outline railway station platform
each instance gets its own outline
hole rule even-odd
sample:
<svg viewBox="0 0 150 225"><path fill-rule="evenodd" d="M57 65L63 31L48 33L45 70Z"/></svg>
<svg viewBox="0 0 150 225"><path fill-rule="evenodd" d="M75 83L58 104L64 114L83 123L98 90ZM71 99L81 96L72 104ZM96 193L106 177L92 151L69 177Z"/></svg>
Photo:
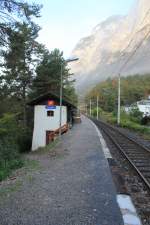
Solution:
<svg viewBox="0 0 150 225"><path fill-rule="evenodd" d="M62 144L64 149L69 149L71 153L70 160L68 157L68 165L66 165L72 177L71 179L73 182L73 189L69 191L70 195L68 204L70 205L70 212L73 217L73 221L63 224L74 225L124 225L119 207L117 203L117 195L110 170L108 162L106 158L111 157L109 151L103 142L103 138L96 127L93 122L86 117L82 116L82 120L81 124L76 124L73 128L67 135L63 136Z"/></svg>
<svg viewBox="0 0 150 225"><path fill-rule="evenodd" d="M5 225L15 224L26 225L32 224L33 225L123 225L122 216L116 199L116 193L107 161L105 157L100 143L100 139L93 123L87 117L82 117L82 122L73 126L73 128L66 134L62 136L61 144L56 147L67 152L62 156L45 163L45 168L38 173L32 174L34 178L33 182L30 184L23 183L21 190L17 192L0 204L0 224Z"/></svg>

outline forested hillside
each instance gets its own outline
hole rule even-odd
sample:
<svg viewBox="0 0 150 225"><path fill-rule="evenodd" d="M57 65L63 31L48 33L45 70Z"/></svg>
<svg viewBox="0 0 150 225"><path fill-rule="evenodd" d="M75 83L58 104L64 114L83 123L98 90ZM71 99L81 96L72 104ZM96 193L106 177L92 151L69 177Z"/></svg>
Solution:
<svg viewBox="0 0 150 225"><path fill-rule="evenodd" d="M147 98L150 94L150 74L147 74L142 76L138 75L133 76L129 76L125 78L121 78L121 104L122 106L129 105L139 100ZM112 112L117 110L117 102L118 82L117 77L114 79L107 79L107 80L96 85L86 96L85 100L88 106L89 106L90 99L92 100L92 104L96 106L96 100L98 95L99 99L99 106L105 111Z"/></svg>

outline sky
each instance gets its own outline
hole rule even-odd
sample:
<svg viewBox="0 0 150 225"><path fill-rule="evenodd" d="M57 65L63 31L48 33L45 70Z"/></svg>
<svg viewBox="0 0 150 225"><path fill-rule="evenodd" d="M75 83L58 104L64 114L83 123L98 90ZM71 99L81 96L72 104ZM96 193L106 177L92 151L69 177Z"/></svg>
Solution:
<svg viewBox="0 0 150 225"><path fill-rule="evenodd" d="M72 51L80 39L89 35L92 30L95 26L109 17L113 15L126 15L132 7L136 0L33 0L37 3L43 4L43 8L41 11L41 17L35 21L41 26L42 30L40 31L38 41L46 45L49 50L53 50L54 48L58 48L63 51L66 58L70 56Z"/></svg>

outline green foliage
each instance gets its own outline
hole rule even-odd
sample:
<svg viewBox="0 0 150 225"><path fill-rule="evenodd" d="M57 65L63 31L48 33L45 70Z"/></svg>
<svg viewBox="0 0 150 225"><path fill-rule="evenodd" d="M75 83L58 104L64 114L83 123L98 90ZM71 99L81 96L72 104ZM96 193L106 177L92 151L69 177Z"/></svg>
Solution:
<svg viewBox="0 0 150 225"><path fill-rule="evenodd" d="M32 130L30 128L26 127L27 128L21 127L20 126L20 131L18 135L17 142L19 146L19 152L21 153L25 152L29 152L31 150L32 138Z"/></svg>
<svg viewBox="0 0 150 225"><path fill-rule="evenodd" d="M23 162L20 157L18 150L18 146L15 142L13 138L14 137L8 137L8 136L0 140L0 181L4 179L10 174L12 169L16 169L22 167L23 163Z"/></svg>
<svg viewBox="0 0 150 225"><path fill-rule="evenodd" d="M131 110L129 115L130 115L131 122L132 121L137 123L141 123L143 117L143 113L139 111L138 107L133 107Z"/></svg>
<svg viewBox="0 0 150 225"><path fill-rule="evenodd" d="M141 114L140 114L137 109L137 111L135 110L132 115L131 117L131 115L126 113L122 108L121 111L121 119L120 126L124 128L128 128L129 129L137 132L143 135L149 135L146 137L149 137L150 133L150 128L142 125L140 125L139 120L137 123L137 118L136 118L138 115L140 119ZM117 118L115 114L114 113L104 112L106 111L101 111L100 115L100 119L101 119L107 122L112 124L116 124L117 120L116 118Z"/></svg>
<svg viewBox="0 0 150 225"><path fill-rule="evenodd" d="M36 76L31 87L31 98L36 97L40 95L42 95L48 92L53 92L59 96L60 86L60 82L61 74L62 72L63 82L63 96L68 99L72 102L77 102L77 97L75 93L75 90L73 86L74 80L71 80L71 75L73 75L69 73L69 68L68 70L67 65L63 57L63 53L58 50L60 49L55 49L51 52L50 53L47 49L43 50L43 56L41 61L37 67L36 70Z"/></svg>
<svg viewBox="0 0 150 225"><path fill-rule="evenodd" d="M19 153L18 155L18 147L13 138L14 137L7 137L9 136L6 137L2 139L1 138L0 145L0 150L1 160L5 162L10 161L18 157Z"/></svg>
<svg viewBox="0 0 150 225"><path fill-rule="evenodd" d="M31 18L31 16L39 17L40 16L39 13L41 6L36 4L29 4L26 2L19 0L1 0L0 8L1 12L0 14L0 18L4 18L10 21L12 21L12 14L21 18L24 19L30 20Z"/></svg>
<svg viewBox="0 0 150 225"><path fill-rule="evenodd" d="M0 118L0 181L8 176L11 172L11 170L16 169L22 167L23 163L23 160L21 159L20 152L22 152L26 150L28 150L29 144L27 143L30 143L28 139L31 137L26 129L21 128L19 123L18 123L16 115L7 113L7 114L2 115L4 116Z"/></svg>
<svg viewBox="0 0 150 225"><path fill-rule="evenodd" d="M6 47L7 43L8 31L10 31L16 22L16 21L20 23L27 22L25 23L31 24L32 22L32 18L35 17L39 17L40 15L40 10L42 7L41 5L35 4L30 4L26 2L28 1L16 0L1 0L0 3L0 41L0 45L5 45Z"/></svg>
<svg viewBox="0 0 150 225"><path fill-rule="evenodd" d="M92 109L92 116L97 117L97 107L96 107ZM103 112L104 111L100 108L98 108L98 112L99 116L102 116Z"/></svg>
<svg viewBox="0 0 150 225"><path fill-rule="evenodd" d="M35 78L33 82L32 91L33 89L33 95L37 97L38 96L46 93L50 91L58 92L59 94L60 81L61 65L62 67L62 72L64 76L67 72L64 65L63 57L61 56L64 54L57 49L56 49L50 53L46 49L43 53L43 58L40 64L37 66L36 71L37 76Z"/></svg>
<svg viewBox="0 0 150 225"><path fill-rule="evenodd" d="M150 128L148 127L146 127L142 125L136 123L130 120L122 120L121 122L121 126L125 128L127 128L133 130L142 134L146 134L150 135Z"/></svg>
<svg viewBox="0 0 150 225"><path fill-rule="evenodd" d="M140 76L138 75L126 77L122 77L121 80L121 104L122 106L129 105L140 100L144 98L147 98L148 95L150 95L150 74L145 74L147 75L142 75ZM113 78L115 79L108 79L105 81L100 83L93 88L86 96L86 103L90 104L88 103L91 98L93 103L99 95L99 104L101 108L105 111L110 112L116 112L117 110L117 99L118 83L117 78Z"/></svg>
<svg viewBox="0 0 150 225"><path fill-rule="evenodd" d="M1 78L1 86L2 92L6 92L6 96L11 95L14 99L18 99L20 106L20 110L23 114L23 118L24 126L26 126L27 117L26 114L26 109L27 93L30 85L33 79L34 71L34 67L36 55L38 49L37 47L38 45L35 40L37 37L39 29L39 27L33 23L29 25L25 23L22 24L16 23L13 30L9 31L8 38L7 42L8 42L7 48L8 49L3 51L3 58L4 62L3 67L4 65L3 75Z"/></svg>
<svg viewBox="0 0 150 225"><path fill-rule="evenodd" d="M14 114L7 113L3 115L4 116L0 118L0 137L1 139L7 136L9 137L13 137L14 141L15 140L17 139L17 135L19 131L18 129L19 129L17 124L16 117Z"/></svg>
<svg viewBox="0 0 150 225"><path fill-rule="evenodd" d="M114 113L104 111L102 108L99 108L99 118L103 120L112 124L116 122L116 115L115 117ZM95 109L92 109L92 117L93 115L96 119L97 117L97 108L93 108Z"/></svg>

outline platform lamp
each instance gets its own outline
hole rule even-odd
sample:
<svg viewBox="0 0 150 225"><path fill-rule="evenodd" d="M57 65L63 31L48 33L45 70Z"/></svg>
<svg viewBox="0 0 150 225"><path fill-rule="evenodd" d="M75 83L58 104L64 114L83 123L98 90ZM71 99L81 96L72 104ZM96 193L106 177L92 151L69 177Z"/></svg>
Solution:
<svg viewBox="0 0 150 225"><path fill-rule="evenodd" d="M118 77L118 107L117 120L117 124L120 125L120 113L121 109L119 108L121 108L121 104L120 103L121 99L119 98L121 98L120 94L121 90L120 83L121 76L119 72Z"/></svg>
<svg viewBox="0 0 150 225"><path fill-rule="evenodd" d="M63 90L63 63L61 63L60 79L60 109L59 124L59 139L61 139L61 128L62 122L61 124L62 118L62 100L63 92L62 94ZM77 61L80 59L78 58L69 58L71 59L66 59L65 62L68 63L72 62Z"/></svg>

